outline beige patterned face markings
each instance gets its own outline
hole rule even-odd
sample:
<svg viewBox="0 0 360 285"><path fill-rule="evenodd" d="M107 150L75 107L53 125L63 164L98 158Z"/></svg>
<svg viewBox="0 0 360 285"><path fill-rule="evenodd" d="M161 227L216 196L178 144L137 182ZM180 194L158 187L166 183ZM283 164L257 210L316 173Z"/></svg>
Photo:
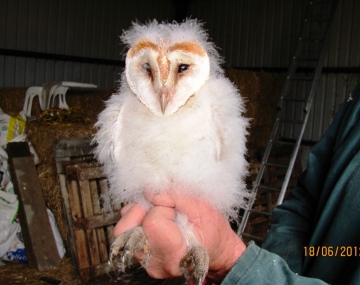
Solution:
<svg viewBox="0 0 360 285"><path fill-rule="evenodd" d="M157 44L145 39L140 41L131 48L128 53L127 56L131 58L147 49L151 50L158 55L156 58L158 67L159 77L161 82L165 83L169 77L171 70L171 63L168 58L168 54L172 52L178 51L187 54L194 54L202 57L206 55L206 51L195 42L187 42L177 43L173 45L169 46L169 44L163 41L162 41ZM177 69L173 71L179 75L189 69L189 64L182 63L178 63ZM148 73L151 79L153 79L153 71L150 63L146 62L141 64L141 68Z"/></svg>

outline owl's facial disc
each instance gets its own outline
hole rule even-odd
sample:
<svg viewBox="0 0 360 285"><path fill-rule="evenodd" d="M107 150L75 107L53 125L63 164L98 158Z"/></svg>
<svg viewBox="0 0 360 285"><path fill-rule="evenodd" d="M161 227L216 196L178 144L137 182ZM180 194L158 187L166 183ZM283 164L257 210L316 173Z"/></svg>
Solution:
<svg viewBox="0 0 360 285"><path fill-rule="evenodd" d="M176 112L182 105L186 104L187 100L199 90L208 78L209 74L209 59L205 50L200 47L196 42L188 42L178 43L171 45L158 45L146 40L142 40L133 46L128 52L126 62L126 74L127 80L131 89L145 106L147 106L155 115L170 115Z"/></svg>

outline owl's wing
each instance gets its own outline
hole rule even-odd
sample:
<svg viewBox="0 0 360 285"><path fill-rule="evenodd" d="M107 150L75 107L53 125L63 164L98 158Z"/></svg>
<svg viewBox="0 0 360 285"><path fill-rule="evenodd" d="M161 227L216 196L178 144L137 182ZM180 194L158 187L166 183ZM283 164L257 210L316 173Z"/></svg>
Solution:
<svg viewBox="0 0 360 285"><path fill-rule="evenodd" d="M249 123L247 119L242 116L244 112L244 102L238 91L230 81L226 78L210 78L206 85L203 88L204 97L211 106L212 134L211 136L214 143L214 151L218 161L224 160L239 160L239 157L242 157L246 151L246 140L247 128Z"/></svg>
<svg viewBox="0 0 360 285"><path fill-rule="evenodd" d="M98 131L94 137L94 141L98 144L95 150L95 153L99 161L106 166L106 162L111 162L115 161L116 152L119 152L120 147L121 147L118 140L120 132L123 127L123 116L122 111L123 97L121 93L117 93L112 95L110 99L106 103L106 108L101 112L95 125L98 129Z"/></svg>
<svg viewBox="0 0 360 285"><path fill-rule="evenodd" d="M212 115L214 122L214 134L213 136L214 140L214 144L215 150L214 148L215 153L215 157L217 161L220 161L222 156L223 146L223 136L222 129L220 125L220 123L217 117L216 118L216 114L215 110L212 110Z"/></svg>

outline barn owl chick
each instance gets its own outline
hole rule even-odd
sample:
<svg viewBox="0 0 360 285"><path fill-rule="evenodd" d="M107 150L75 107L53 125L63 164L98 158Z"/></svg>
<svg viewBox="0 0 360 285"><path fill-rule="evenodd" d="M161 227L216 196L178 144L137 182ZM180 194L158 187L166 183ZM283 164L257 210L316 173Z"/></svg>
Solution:
<svg viewBox="0 0 360 285"><path fill-rule="evenodd" d="M181 191L183 195L194 196L205 200L229 219L236 219L239 208L243 206L248 195L243 177L247 174L247 163L244 157L248 120L243 117L244 107L243 99L230 81L224 77L220 64L221 60L217 51L199 22L195 20L187 20L182 23L160 23L153 21L144 25L136 23L122 35L122 39L129 48L126 57L126 64L119 91L109 99L97 123L98 131L94 138L97 145L95 152L98 159L104 166L104 171L108 178L110 186L108 196L112 203L126 203L131 202L142 203L148 210L152 205L145 199L145 194L156 194L168 191ZM188 253L181 263L186 278L194 278L197 284L201 284L207 273L210 258L193 233L185 215L179 212L176 221L188 244ZM151 258L151 251L140 226L123 234L115 242L111 250L111 256L119 255L123 267L132 256L133 252L139 248L146 250Z"/></svg>

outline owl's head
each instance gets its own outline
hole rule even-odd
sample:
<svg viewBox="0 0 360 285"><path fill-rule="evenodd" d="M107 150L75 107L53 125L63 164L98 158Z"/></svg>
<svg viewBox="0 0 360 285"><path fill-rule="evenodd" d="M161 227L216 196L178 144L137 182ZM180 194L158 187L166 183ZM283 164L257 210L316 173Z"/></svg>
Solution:
<svg viewBox="0 0 360 285"><path fill-rule="evenodd" d="M170 115L175 113L182 106L199 90L208 79L210 75L216 75L223 72L220 67L221 59L213 44L209 42L207 34L198 21L194 20L187 20L182 23L160 23L153 21L145 25L134 23L132 27L123 34L121 38L128 45L129 49L126 56L126 63L125 74L127 83L132 91L144 105L148 107L151 112L157 115Z"/></svg>

